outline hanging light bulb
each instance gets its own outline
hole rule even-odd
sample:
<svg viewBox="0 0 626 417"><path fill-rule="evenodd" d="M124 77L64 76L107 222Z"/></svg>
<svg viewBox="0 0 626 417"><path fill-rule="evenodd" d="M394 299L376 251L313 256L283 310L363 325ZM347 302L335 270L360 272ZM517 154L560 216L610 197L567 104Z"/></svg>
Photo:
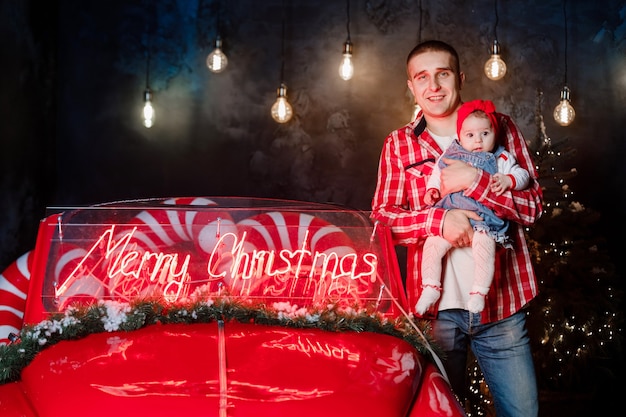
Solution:
<svg viewBox="0 0 626 417"><path fill-rule="evenodd" d="M568 42L567 33L568 31L566 7L565 0L563 0L563 12L565 41L564 54L565 67L564 72L564 86L560 94L560 103L555 107L553 115L556 122L562 126L567 126L572 123L575 117L575 112L570 102L570 91L567 85L567 60Z"/></svg>
<svg viewBox="0 0 626 417"><path fill-rule="evenodd" d="M154 124L155 112L154 108L152 104L153 94L150 88L150 80L151 44L150 40L151 36L150 35L146 47L146 74L145 81L146 79L144 94L143 92L144 106L142 112L143 125L147 128L151 128ZM151 30L148 30L149 35Z"/></svg>
<svg viewBox="0 0 626 417"><path fill-rule="evenodd" d="M352 60L352 43L348 39L344 44L343 57L342 61L339 67L339 73L340 77L344 80L350 80L354 73L354 68Z"/></svg>
<svg viewBox="0 0 626 417"><path fill-rule="evenodd" d="M340 65L338 70L340 77L344 80L350 80L354 73L354 68L352 60L352 45L350 37L350 9L349 7L350 1L348 0L346 2L346 11L347 21L346 25L347 33L347 38L344 44L343 53L343 58Z"/></svg>
<svg viewBox="0 0 626 417"><path fill-rule="evenodd" d="M152 98L153 94L150 88L146 88L144 92L144 96L143 119L143 123L146 128L150 128L153 126L155 113L154 109L152 105Z"/></svg>
<svg viewBox="0 0 626 417"><path fill-rule="evenodd" d="M221 49L222 45L222 40L218 34L215 44L215 49L208 55L206 60L206 64L209 70L215 73L220 73L226 68L228 64L228 60L226 56Z"/></svg>
<svg viewBox="0 0 626 417"><path fill-rule="evenodd" d="M494 12L495 16L494 31L494 41L491 50L491 57L485 62L484 69L485 75L491 80L499 80L505 76L507 69L505 62L502 59L500 55L500 46L497 39L497 30L499 19L498 13L497 0L494 0Z"/></svg>
<svg viewBox="0 0 626 417"><path fill-rule="evenodd" d="M494 80L498 80L504 77L506 73L507 68L505 62L501 59L500 52L500 47L498 41L494 40L491 51L491 56L486 62L484 66L484 70L485 74L489 79Z"/></svg>
<svg viewBox="0 0 626 417"><path fill-rule="evenodd" d="M560 95L561 99L560 103L555 107L553 115L555 120L559 125L563 126L567 126L572 123L575 117L575 113L574 109L571 105L570 100L570 91L568 87L564 86L562 90Z"/></svg>
<svg viewBox="0 0 626 417"><path fill-rule="evenodd" d="M286 4L284 1L283 6L281 52L281 68L280 85L277 91L277 99L271 108L271 115L274 120L279 123L286 123L293 117L293 110L286 97L287 88L284 82L285 51L285 26Z"/></svg>
<svg viewBox="0 0 626 417"><path fill-rule="evenodd" d="M147 57L146 70L146 84L143 96L144 100L144 105L142 113L143 117L143 124L146 128L150 128L153 126L155 113L152 103L153 94L150 88L149 78L150 59L150 55L148 51Z"/></svg>
<svg viewBox="0 0 626 417"><path fill-rule="evenodd" d="M421 111L421 106L417 103L417 99L409 89L407 93L412 100L413 104L413 109L410 122L412 122L416 120L418 116ZM422 40L421 31L422 33L422 15L423 17L421 1L419 1L419 18L418 31L417 44L421 44Z"/></svg>
<svg viewBox="0 0 626 417"><path fill-rule="evenodd" d="M414 105L411 121L414 121L417 117L420 111L421 111L421 107L416 103Z"/></svg>
<svg viewBox="0 0 626 417"><path fill-rule="evenodd" d="M286 95L287 88L285 84L281 83L277 91L277 100L273 105L271 109L271 113L272 117L276 122L281 123L285 123L289 121L293 116L293 112L292 107L287 100Z"/></svg>

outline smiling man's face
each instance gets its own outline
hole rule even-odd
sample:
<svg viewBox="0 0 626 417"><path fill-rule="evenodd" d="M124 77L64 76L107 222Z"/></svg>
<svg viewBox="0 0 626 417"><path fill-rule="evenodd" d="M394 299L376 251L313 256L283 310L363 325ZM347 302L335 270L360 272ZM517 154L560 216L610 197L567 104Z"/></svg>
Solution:
<svg viewBox="0 0 626 417"><path fill-rule="evenodd" d="M426 51L412 57L408 62L407 71L409 77L407 81L408 87L413 94L417 103L422 109L427 121L431 118L446 118L453 114L461 103L460 92L464 76L458 73L458 67L449 53L444 51Z"/></svg>

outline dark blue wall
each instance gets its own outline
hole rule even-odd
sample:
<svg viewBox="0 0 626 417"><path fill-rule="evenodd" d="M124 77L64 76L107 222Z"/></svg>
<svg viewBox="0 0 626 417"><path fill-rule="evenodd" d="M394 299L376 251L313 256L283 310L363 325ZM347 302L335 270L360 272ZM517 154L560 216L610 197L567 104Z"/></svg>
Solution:
<svg viewBox="0 0 626 417"><path fill-rule="evenodd" d="M419 39L440 38L458 47L467 77L463 98L491 98L500 110L514 116L532 147L538 146L537 91L543 92L542 110L548 135L555 143L567 139L575 154L562 161L564 169L575 168L579 174L568 182L579 201L602 212L601 232L617 236L614 219L620 219L626 196L624 164L618 158L624 151L624 111L626 100L626 3L615 0L567 2L568 34L567 78L577 116L571 127L559 127L551 117L565 74L563 1L559 0L499 1L497 33L509 71L502 81L488 81L481 71L494 37L494 2L490 0L405 1L350 0L350 31L354 47L355 77L347 82L338 78L337 69L348 28L345 1L306 0L226 1L205 0L21 1L0 0L3 65L1 101L3 118L0 187L4 217L0 233L0 264L7 264L32 245L37 222L47 205L89 204L129 198L195 195L248 195L335 202L367 210L375 184L379 151L386 133L407 122L413 110L404 75L405 56ZM279 125L269 115L280 80L282 61L289 99L297 115L289 124ZM204 62L219 30L230 65L222 74L209 73ZM154 93L156 124L150 130L142 127L140 115L147 74ZM283 21L285 26L284 56L281 52Z"/></svg>

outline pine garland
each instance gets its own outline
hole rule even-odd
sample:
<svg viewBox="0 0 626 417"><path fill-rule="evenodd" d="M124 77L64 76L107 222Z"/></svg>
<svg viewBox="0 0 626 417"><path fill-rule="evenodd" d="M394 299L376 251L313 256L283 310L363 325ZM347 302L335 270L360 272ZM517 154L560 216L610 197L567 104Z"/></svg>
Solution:
<svg viewBox="0 0 626 417"><path fill-rule="evenodd" d="M121 331L131 332L153 324L196 323L211 323L219 320L306 329L318 329L334 332L371 332L389 335L403 339L412 345L423 355L432 357L425 343L424 338L437 355L442 355L441 351L428 336L428 321L414 322L412 317L403 316L390 320L378 312L356 307L341 307L335 304L328 305L324 308L300 308L287 302L273 303L271 307L259 302L248 302L228 297L189 300L177 303L168 303L162 300L148 299L137 300L131 303L122 303L114 301L102 301L86 306L72 306L62 313L51 314L49 318L35 325L26 325L9 345L0 345L0 384L20 380L21 371L43 350L61 341L77 340L95 333ZM416 331L414 326L418 327L422 334Z"/></svg>

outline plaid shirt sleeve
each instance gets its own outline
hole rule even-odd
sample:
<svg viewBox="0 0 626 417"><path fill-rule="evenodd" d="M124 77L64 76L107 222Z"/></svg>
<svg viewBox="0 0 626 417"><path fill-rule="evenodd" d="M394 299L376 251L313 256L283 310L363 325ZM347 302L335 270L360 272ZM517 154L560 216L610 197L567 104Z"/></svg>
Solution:
<svg viewBox="0 0 626 417"><path fill-rule="evenodd" d="M438 155L434 153L432 147L420 146L419 139L414 133L415 122L391 133L385 140L380 159L377 185L372 203L372 218L390 227L395 244L410 245L428 236L441 235L443 231L443 220L446 210L426 207L423 201L427 181L433 169L435 160Z"/></svg>

